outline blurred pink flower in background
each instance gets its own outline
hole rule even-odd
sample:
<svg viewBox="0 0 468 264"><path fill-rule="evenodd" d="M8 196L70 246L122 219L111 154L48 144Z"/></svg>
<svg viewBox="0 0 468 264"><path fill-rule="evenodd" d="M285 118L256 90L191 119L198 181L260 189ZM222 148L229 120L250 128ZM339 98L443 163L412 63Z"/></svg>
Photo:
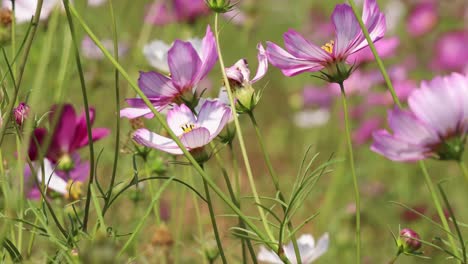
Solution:
<svg viewBox="0 0 468 264"><path fill-rule="evenodd" d="M157 25L164 25L177 22L180 23L193 23L197 18L202 17L210 13L209 9L203 0L169 0L167 1L156 1L148 7L148 10L145 17L145 21L152 24Z"/></svg>
<svg viewBox="0 0 468 264"><path fill-rule="evenodd" d="M430 0L422 0L414 6L410 11L407 18L407 29L410 34L415 37L423 35L431 31L436 25L438 21L438 12L437 8L436 3Z"/></svg>
<svg viewBox="0 0 468 264"><path fill-rule="evenodd" d="M81 46L81 53L85 58L97 60L102 60L104 57L104 55L101 50L100 50L89 36L85 36L82 41ZM112 55L114 51L114 47L113 40L107 39L105 39L101 41L101 43ZM123 56L127 53L129 48L128 44L119 41L118 46L118 52L119 56Z"/></svg>
<svg viewBox="0 0 468 264"><path fill-rule="evenodd" d="M445 33L437 39L436 45L435 56L432 63L432 66L437 69L456 71L460 71L461 72L468 69L468 50L466 46L468 43L468 31L456 31Z"/></svg>
<svg viewBox="0 0 468 264"><path fill-rule="evenodd" d="M353 131L352 135L352 139L355 144L360 145L367 143L372 137L372 133L377 130L379 129L383 122L381 117L374 117L365 121L360 124L359 128Z"/></svg>
<svg viewBox="0 0 468 264"><path fill-rule="evenodd" d="M388 38L384 38L374 44L380 57L383 58L394 56L399 45L400 41L398 37L392 37ZM349 56L348 59L349 62L354 64L355 63L360 64L360 63L376 61L370 47L367 47Z"/></svg>
<svg viewBox="0 0 468 264"><path fill-rule="evenodd" d="M35 13L38 0L15 0L15 15L16 23L20 24L23 23L29 23ZM48 18L54 9L54 8L62 4L62 0L44 0L41 11L40 20L44 20ZM12 10L12 2L9 0L2 0L2 7Z"/></svg>

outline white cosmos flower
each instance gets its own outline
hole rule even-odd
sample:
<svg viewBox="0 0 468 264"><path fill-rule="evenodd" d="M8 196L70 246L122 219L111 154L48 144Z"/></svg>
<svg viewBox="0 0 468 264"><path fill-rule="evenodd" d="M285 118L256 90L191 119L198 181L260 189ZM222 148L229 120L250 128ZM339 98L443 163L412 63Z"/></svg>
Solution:
<svg viewBox="0 0 468 264"><path fill-rule="evenodd" d="M312 235L308 234L301 235L297 241L301 258L301 262L304 264L310 264L324 254L328 250L329 242L329 236L327 232L319 239L317 244L315 244L315 241ZM258 260L265 263L274 264L283 264L283 262L275 252L269 250L262 246L258 255L257 256ZM293 264L297 264L295 252L291 241L289 244L283 247L284 252L289 261Z"/></svg>
<svg viewBox="0 0 468 264"><path fill-rule="evenodd" d="M16 23L20 24L22 23L26 23L30 22L36 11L37 4L38 0L15 0L15 15ZM48 18L56 6L61 5L62 0L44 0L41 11L40 20L44 20ZM3 0L2 7L12 10L12 2L9 0Z"/></svg>
<svg viewBox="0 0 468 264"><path fill-rule="evenodd" d="M153 67L165 73L170 72L168 62L168 50L172 47L173 43L172 44L168 44L161 40L155 40L144 46L143 51L144 55L152 67ZM193 47L198 54L202 54L202 39L196 38L193 38L186 40L191 43Z"/></svg>
<svg viewBox="0 0 468 264"><path fill-rule="evenodd" d="M299 127L304 128L319 127L324 125L329 121L330 117L330 110L326 108L319 108L321 109L311 110L306 110L296 113L294 117L294 123Z"/></svg>

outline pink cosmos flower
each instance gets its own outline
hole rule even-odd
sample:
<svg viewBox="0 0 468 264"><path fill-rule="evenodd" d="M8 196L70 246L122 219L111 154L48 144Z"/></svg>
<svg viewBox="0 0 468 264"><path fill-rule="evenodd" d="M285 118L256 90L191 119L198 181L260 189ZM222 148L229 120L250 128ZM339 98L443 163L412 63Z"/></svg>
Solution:
<svg viewBox="0 0 468 264"><path fill-rule="evenodd" d="M305 72L316 72L328 67L332 70L339 64L347 61L348 56L368 46L368 44L356 19L350 6L346 4L340 4L335 7L332 17L336 35L335 39L320 47L313 44L305 39L297 32L291 29L284 34L285 44L286 50L271 42L267 42L267 53L270 63L281 69L284 75L289 76L293 76ZM372 41L374 42L382 38L386 30L385 21L385 15L381 13L375 0L365 0L363 14L362 18L369 31Z"/></svg>
<svg viewBox="0 0 468 264"><path fill-rule="evenodd" d="M214 36L208 25L205 37L203 38L201 51L199 54L191 43L178 40L176 40L171 48L168 52L168 62L170 73L170 77L157 72L140 72L139 86L159 112L172 103L180 104L185 102L187 96L192 97L199 83L209 72L216 62L218 58ZM145 105L142 99L138 98L126 99L130 107L120 110L120 116L132 119L143 116L147 118L152 118L153 116L150 109Z"/></svg>
<svg viewBox="0 0 468 264"><path fill-rule="evenodd" d="M468 43L468 30L463 31L458 31L450 32L446 33L439 38L436 43L435 57L433 61L433 66L438 69L450 70L457 71L461 71L468 68L467 64L468 58L468 51L466 48L466 43Z"/></svg>
<svg viewBox="0 0 468 264"><path fill-rule="evenodd" d="M229 80L237 85L244 86L250 86L258 81L264 77L268 69L268 62L266 54L264 47L260 43L257 46L258 53L257 58L258 56L258 66L256 74L254 78L250 80L250 70L246 59L241 59L232 66L226 69L226 73Z"/></svg>
<svg viewBox="0 0 468 264"><path fill-rule="evenodd" d="M167 122L170 128L180 139L183 144L190 152L201 148L213 140L221 131L231 117L231 111L229 107L224 104L217 101L207 100L202 106L196 117L189 108L183 104L179 106L175 105L173 109L168 112L167 117ZM140 144L152 148L158 149L171 154L178 155L183 155L182 151L172 139L161 136L143 128L134 132L133 139Z"/></svg>
<svg viewBox="0 0 468 264"><path fill-rule="evenodd" d="M22 102L17 106L17 107L13 109L13 112L15 120L18 126L21 126L28 117L30 112L30 108L26 103Z"/></svg>
<svg viewBox="0 0 468 264"><path fill-rule="evenodd" d="M424 0L419 3L413 7L409 14L407 21L407 29L410 34L415 37L423 35L431 31L435 26L437 24L438 16L436 4L431 1Z"/></svg>
<svg viewBox="0 0 468 264"><path fill-rule="evenodd" d="M389 38L385 38L378 41L375 45L377 52L381 58L387 58L395 55L397 49L400 43L399 38L397 37L393 37ZM367 47L353 54L348 57L348 61L350 62L359 64L365 62L370 62L375 60L373 53L371 51L370 47Z"/></svg>
<svg viewBox="0 0 468 264"><path fill-rule="evenodd" d="M74 200L78 199L81 194L81 185L88 179L89 175L90 166L89 162L82 162L78 154L76 153L72 155L73 162L75 166L71 170L65 171L58 168L56 164L52 162L47 158L43 160L43 171L38 161L32 162L37 175L38 182L42 181L43 176L42 172L44 171L45 184L48 190L53 192L68 199L70 198ZM37 200L41 198L39 188L31 178L32 173L28 165L25 168L25 182L29 182L31 185L26 194L28 199ZM51 192L47 192L50 196Z"/></svg>
<svg viewBox="0 0 468 264"><path fill-rule="evenodd" d="M372 137L372 133L377 130L381 126L382 122L382 119L378 117L373 117L361 123L360 127L353 131L352 136L353 142L358 145L361 145L367 143Z"/></svg>
<svg viewBox="0 0 468 264"><path fill-rule="evenodd" d="M468 131L468 76L454 73L446 77L437 77L430 81L421 83L421 88L411 93L408 100L409 110L396 109L389 111L388 121L393 134L385 130L379 130L373 134L374 142L370 149L394 161L416 161L430 157L445 160L459 160L462 155Z"/></svg>
<svg viewBox="0 0 468 264"><path fill-rule="evenodd" d="M202 17L209 14L209 9L203 0L172 0L163 2L157 1L153 3L150 7L145 19L146 22L156 25L164 25L175 22L189 23L193 23L197 18Z"/></svg>
<svg viewBox="0 0 468 264"><path fill-rule="evenodd" d="M52 136L51 143L47 152L46 156L51 162L56 163L60 162L68 163L72 161L71 156L77 150L89 144L85 114L84 112L79 116L77 116L73 106L69 104L63 105L61 114L59 118ZM29 155L32 160L36 160L38 152L36 141L41 144L48 132L45 128L38 128L34 130L34 137L31 142L29 150ZM110 130L105 128L92 128L92 141L96 141L106 136L110 133ZM52 127L55 117L58 106L53 106L51 110L52 113L49 119ZM89 112L91 124L94 122L95 112L94 108L90 108ZM74 167L72 163L67 165Z"/></svg>

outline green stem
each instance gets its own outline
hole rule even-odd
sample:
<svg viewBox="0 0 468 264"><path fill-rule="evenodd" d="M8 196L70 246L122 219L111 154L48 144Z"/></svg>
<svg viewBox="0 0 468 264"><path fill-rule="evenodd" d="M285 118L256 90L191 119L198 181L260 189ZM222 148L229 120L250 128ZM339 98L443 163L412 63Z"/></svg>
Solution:
<svg viewBox="0 0 468 264"><path fill-rule="evenodd" d="M91 199L91 187L94 181L95 164L91 125L90 119L89 106L87 97L86 86L82 66L79 51L79 47L76 35L72 18L68 7L69 5L69 0L63 0L67 15L68 22L73 43L76 63L80 81L84 107L85 116L87 129L87 135L89 140L88 144L90 156L89 160L90 162L90 174L85 205L84 215L83 220L83 231L86 232L88 224L89 214Z"/></svg>
<svg viewBox="0 0 468 264"><path fill-rule="evenodd" d="M213 229L218 249L219 249L220 255L223 263L225 264L227 263L226 256L225 256L221 240L218 229L213 206L209 189L209 187L205 179L203 179L203 183L205 191L205 194L207 201L208 206Z"/></svg>
<svg viewBox="0 0 468 264"><path fill-rule="evenodd" d="M351 135L351 130L349 116L348 111L347 100L345 92L344 83L339 83L341 89L342 97L343 108L345 120L346 133L349 159L351 168L351 172L352 176L355 195L356 215L356 263L361 263L361 243L360 232L361 234L360 225L360 200L359 187L355 171L354 157L353 150Z"/></svg>
<svg viewBox="0 0 468 264"><path fill-rule="evenodd" d="M215 36L217 49L221 70L228 95L231 108L234 117L234 121L237 135L247 174L254 198L254 199L257 204L261 204L256 188L250 163L247 153L242 132L238 117L236 114L235 103L231 88L226 74L224 61L222 55L219 38L218 13L215 13ZM259 206L257 206L260 216L266 232L271 241L275 240L270 229L269 225L264 212L264 209Z"/></svg>
<svg viewBox="0 0 468 264"><path fill-rule="evenodd" d="M463 174L467 181L468 181L468 169L463 161L459 161L458 163Z"/></svg>
<svg viewBox="0 0 468 264"><path fill-rule="evenodd" d="M177 145L182 151L184 155L189 161L202 178L206 179L207 183L210 187L223 201L230 209L242 218L247 226L263 241L268 241L266 236L261 232L251 220L240 211L237 207L207 175L194 158L170 128L161 113L157 111L147 97L141 90L136 83L132 80L128 74L123 68L103 46L102 44L73 6L65 6L77 20L83 29L103 53L108 60L110 60L113 65L120 73L123 78L128 82L130 86L140 97L155 116L156 119L167 132ZM279 247L267 242L267 246L271 249L276 251Z"/></svg>
<svg viewBox="0 0 468 264"><path fill-rule="evenodd" d="M394 264L398 258L399 256L399 254L397 255L391 259L388 263L389 264Z"/></svg>
<svg viewBox="0 0 468 264"><path fill-rule="evenodd" d="M119 152L120 136L120 114L119 116L120 108L120 99L119 74L118 70L115 70L115 111L116 119L115 142L114 157L112 173L108 192L106 195L106 201L112 197L112 192L114 187L117 169L118 163ZM119 61L117 29L113 6L112 4L113 0L108 0L109 8L113 25L113 32L114 52L114 56L117 62Z"/></svg>
<svg viewBox="0 0 468 264"><path fill-rule="evenodd" d="M439 199L435 190L432 180L429 175L426 167L424 161L420 161L419 163L423 173L426 183L427 186L431 195L438 214L443 226L445 230L448 234L448 236L452 250L454 255L458 256L458 249L456 245L455 241L451 233L450 227L449 227L447 219L445 215Z"/></svg>
<svg viewBox="0 0 468 264"><path fill-rule="evenodd" d="M390 92L394 102L400 109L402 106L396 93L392 83L384 65L382 60L378 54L377 50L363 21L360 14L359 13L354 2L354 0L349 0L350 5L357 20L366 38L368 44L374 56L379 68L386 83L389 91Z"/></svg>
<svg viewBox="0 0 468 264"><path fill-rule="evenodd" d="M251 110L248 114L255 129L256 135L262 151L264 158L265 162L267 166L275 187L275 189L278 194L279 199L283 202L285 202L285 199L282 193L280 188L279 179L274 169L269 156L261 133L253 112ZM295 234L291 233L291 242L292 242L295 253L297 263L302 263L299 248L296 239ZM292 224L290 220L288 222L288 228L290 232L294 229ZM283 212L286 213L287 209L286 206L282 205ZM282 236L282 234L279 235Z"/></svg>

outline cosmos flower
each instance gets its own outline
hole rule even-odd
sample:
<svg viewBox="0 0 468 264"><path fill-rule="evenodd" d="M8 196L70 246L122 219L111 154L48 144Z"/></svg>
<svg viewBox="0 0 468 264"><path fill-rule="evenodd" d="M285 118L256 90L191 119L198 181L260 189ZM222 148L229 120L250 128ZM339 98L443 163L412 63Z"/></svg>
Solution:
<svg viewBox="0 0 468 264"><path fill-rule="evenodd" d="M336 35L335 39L320 47L315 45L302 37L299 33L291 29L284 34L285 44L286 50L271 42L267 42L267 53L270 63L281 69L284 75L289 76L293 76L305 72L315 72L326 68L330 71L336 70L342 63L346 63L348 56L368 46L368 44L356 19L350 6L346 4L340 4L335 7L332 17ZM362 18L369 31L372 41L375 42L384 36L386 28L384 15L380 11L375 0L365 0L363 14Z"/></svg>
<svg viewBox="0 0 468 264"><path fill-rule="evenodd" d="M329 236L326 232L318 241L317 245L312 235L306 234L301 236L297 241L301 258L301 262L304 264L309 264L313 262L321 256L328 250L329 242ZM274 264L282 264L283 262L278 256L275 252L268 250L262 246L258 255L257 256L258 260L265 263ZM292 264L297 264L296 257L292 242L287 245L283 246L284 254Z"/></svg>
<svg viewBox="0 0 468 264"><path fill-rule="evenodd" d="M360 145L364 144L369 141L372 137L372 133L377 130L378 130L382 123L382 119L379 117L374 117L368 119L361 123L359 127L357 129L353 131L352 136L353 142L358 145Z"/></svg>
<svg viewBox="0 0 468 264"><path fill-rule="evenodd" d="M78 154L76 152L72 157L75 166L72 170L66 171L61 170L52 162L47 158L43 160L43 168L41 168L41 164L37 161L33 162L35 172L36 170L38 182L41 183L43 177L45 180L45 186L47 186L48 194L52 191L67 199L77 200L81 194L81 185L88 179L90 168L89 162L82 162ZM28 199L36 200L41 198L39 188L31 179L32 173L28 165L25 168L25 182L29 182L31 185L26 194Z"/></svg>
<svg viewBox="0 0 468 264"><path fill-rule="evenodd" d="M218 135L231 117L231 111L229 107L224 104L217 101L207 100L202 106L196 117L189 108L185 104L175 105L173 109L168 112L167 117L167 123L170 128L180 139L183 145L190 151L201 149ZM134 132L133 137L136 142L147 147L158 149L174 155L183 155L182 151L172 139L161 136L143 128Z"/></svg>
<svg viewBox="0 0 468 264"><path fill-rule="evenodd" d="M438 16L436 4L431 1L424 0L414 6L410 11L408 15L406 26L407 29L410 34L415 37L423 35L431 31L436 25L438 20Z"/></svg>
<svg viewBox="0 0 468 264"><path fill-rule="evenodd" d="M30 112L30 108L26 103L22 102L20 103L19 103L17 107L13 109L14 119L18 126L21 126L28 117Z"/></svg>
<svg viewBox="0 0 468 264"><path fill-rule="evenodd" d="M15 0L15 15L16 23L20 24L22 23L26 23L30 22L35 13L37 5L38 0ZM50 16L52 12L57 6L61 5L62 0L44 0L41 11L40 20L45 20ZM10 0L5 0L2 4L4 8L12 9L12 4Z"/></svg>
<svg viewBox="0 0 468 264"><path fill-rule="evenodd" d="M370 149L394 161L415 161L424 159L429 157L444 160L461 160L468 130L468 77L455 73L449 76L436 78L430 81L422 82L421 87L412 92L408 99L409 110L394 109L390 111L388 116L389 126L393 131L393 135L385 130L379 130L373 134L374 142Z"/></svg>
<svg viewBox="0 0 468 264"><path fill-rule="evenodd" d="M389 38L384 38L377 42L375 45L377 52L381 58L387 58L395 55L397 49L400 43L399 38L397 37L393 37ZM352 63L361 64L361 63L374 61L375 59L370 47L367 47L353 54L348 57L348 61Z"/></svg>
<svg viewBox="0 0 468 264"><path fill-rule="evenodd" d="M151 66L164 73L169 73L168 57L168 53L170 49L173 45L173 43L169 45L163 41L159 40L155 40L145 45L143 51L144 55ZM187 42L190 42L197 53L200 54L202 50L202 39L196 38L192 38L187 40Z"/></svg>
<svg viewBox="0 0 468 264"><path fill-rule="evenodd" d="M52 136L50 145L47 151L46 156L51 162L56 163L63 170L69 170L74 168L72 156L77 150L89 144L85 114L84 112L79 116L77 116L72 104L65 104L63 106ZM29 153L31 160L36 160L38 152L36 141L40 144L42 143L48 132L45 128L36 128L34 131L34 136L30 144ZM106 136L110 133L110 130L103 128L92 128L92 141L96 141ZM51 110L51 115L49 119L52 127L54 121L56 112L59 106L53 106ZM95 113L95 109L91 108L89 111L91 124L94 123Z"/></svg>
<svg viewBox="0 0 468 264"><path fill-rule="evenodd" d="M139 85L141 89L159 112L173 103L179 104L186 103L191 103L198 84L209 72L216 62L218 58L214 36L208 25L205 37L203 38L201 50L199 54L191 43L179 40L176 40L168 52L168 61L170 77L157 72L140 72ZM141 98L132 98L126 100L130 107L120 110L120 116L132 119L143 116L150 118L154 117L150 109L146 106Z"/></svg>

